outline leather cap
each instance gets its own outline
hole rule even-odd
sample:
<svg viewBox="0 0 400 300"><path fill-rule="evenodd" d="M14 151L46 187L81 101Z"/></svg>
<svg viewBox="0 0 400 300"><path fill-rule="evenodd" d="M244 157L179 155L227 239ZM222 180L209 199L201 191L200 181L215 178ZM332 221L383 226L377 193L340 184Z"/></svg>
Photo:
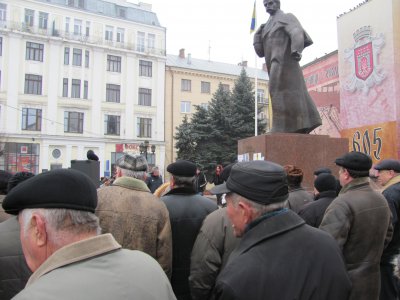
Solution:
<svg viewBox="0 0 400 300"><path fill-rule="evenodd" d="M390 159L385 159L378 163L374 168L374 169L379 170L392 170L398 173L400 173L400 163L398 160Z"/></svg>
<svg viewBox="0 0 400 300"><path fill-rule="evenodd" d="M335 164L342 167L350 170L359 171L368 171L371 169L372 165L372 160L370 156L361 152L352 151L340 157L335 160Z"/></svg>
<svg viewBox="0 0 400 300"><path fill-rule="evenodd" d="M170 173L176 176L188 177L192 177L196 175L197 167L195 166L197 165L192 162L185 160L177 160L177 161L168 165L167 170Z"/></svg>

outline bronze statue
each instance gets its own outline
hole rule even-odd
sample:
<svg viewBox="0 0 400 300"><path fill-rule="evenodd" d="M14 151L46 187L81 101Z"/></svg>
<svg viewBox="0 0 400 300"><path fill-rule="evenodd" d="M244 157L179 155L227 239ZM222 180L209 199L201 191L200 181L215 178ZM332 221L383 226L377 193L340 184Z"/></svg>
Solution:
<svg viewBox="0 0 400 300"><path fill-rule="evenodd" d="M266 24L261 25L254 35L254 49L259 57L265 57L269 78L269 90L272 101L272 127L271 132L302 133L308 133L322 124L320 116L316 107L307 90L302 72L299 63L302 56L303 49L313 43L311 39L294 15L289 13L287 14L280 10L280 0L264 0L264 5L270 16Z"/></svg>

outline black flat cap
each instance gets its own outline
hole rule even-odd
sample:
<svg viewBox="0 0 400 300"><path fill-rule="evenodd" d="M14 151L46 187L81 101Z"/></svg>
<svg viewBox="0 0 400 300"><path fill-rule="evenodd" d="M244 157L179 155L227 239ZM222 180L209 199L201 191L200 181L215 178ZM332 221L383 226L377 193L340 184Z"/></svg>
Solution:
<svg viewBox="0 0 400 300"><path fill-rule="evenodd" d="M314 171L314 175L317 176L321 174L330 174L332 173L330 169L325 167L321 167Z"/></svg>
<svg viewBox="0 0 400 300"><path fill-rule="evenodd" d="M170 173L176 176L191 177L195 176L197 168L195 164L189 161L185 160L177 160L177 161L168 165L167 170Z"/></svg>
<svg viewBox="0 0 400 300"><path fill-rule="evenodd" d="M147 171L148 166L146 158L144 156L137 154L133 155L125 154L123 156L118 159L116 164L118 167L132 171L138 172L143 171Z"/></svg>
<svg viewBox="0 0 400 300"><path fill-rule="evenodd" d="M352 151L340 157L335 160L335 164L344 168L355 171L367 172L371 169L372 165L372 160L370 156L361 152ZM368 172L366 176L368 176Z"/></svg>
<svg viewBox="0 0 400 300"><path fill-rule="evenodd" d="M288 186L286 173L282 166L269 161L252 161L248 162L240 162L234 165L231 170L230 175L226 183L218 185L211 189L211 193L216 194L221 194L230 192L234 192L250 200L264 205L281 202L285 201L288 197Z"/></svg>
<svg viewBox="0 0 400 300"><path fill-rule="evenodd" d="M390 159L385 159L378 163L374 168L374 169L379 170L392 170L396 172L400 173L400 163L398 160Z"/></svg>
<svg viewBox="0 0 400 300"><path fill-rule="evenodd" d="M59 169L39 174L30 178L18 185L10 191L4 200L2 206L6 213L17 215L21 210L29 208L58 208L73 209L83 211L88 211L94 213L97 205L97 193L95 185L89 177L83 173L79 171L71 169Z"/></svg>

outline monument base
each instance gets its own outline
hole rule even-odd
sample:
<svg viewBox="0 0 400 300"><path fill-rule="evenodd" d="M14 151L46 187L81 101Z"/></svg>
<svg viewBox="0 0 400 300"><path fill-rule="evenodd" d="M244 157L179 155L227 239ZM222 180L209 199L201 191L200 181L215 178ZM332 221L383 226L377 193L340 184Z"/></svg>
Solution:
<svg viewBox="0 0 400 300"><path fill-rule="evenodd" d="M289 133L271 133L244 139L238 141L238 155L251 160L262 159L272 161L282 165L290 164L295 165L303 170L304 175L303 180L303 187L308 190L313 190L314 175L313 174L315 170L321 167L331 168L333 176L337 177L339 168L334 163L335 159L349 151L349 143L347 138L332 138L326 135L297 134Z"/></svg>

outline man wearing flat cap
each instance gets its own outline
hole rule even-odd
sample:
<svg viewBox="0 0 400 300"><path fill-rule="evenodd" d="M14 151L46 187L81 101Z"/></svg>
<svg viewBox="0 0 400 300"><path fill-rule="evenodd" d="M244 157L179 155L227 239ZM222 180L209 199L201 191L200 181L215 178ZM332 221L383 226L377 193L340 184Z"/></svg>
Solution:
<svg viewBox="0 0 400 300"><path fill-rule="evenodd" d="M218 277L211 299L263 300L270 299L290 300L294 299L311 300L342 300L347 299L351 286L339 248L330 235L309 226L295 213L285 207L288 193L287 175L282 166L268 161L251 161L238 163L233 166L227 182L212 189L212 193L226 193L227 207L227 213L233 225L234 234L242 238L239 244L231 254L227 264Z"/></svg>
<svg viewBox="0 0 400 300"><path fill-rule="evenodd" d="M143 251L156 259L169 277L171 276L172 264L172 235L168 211L165 205L151 193L146 183L145 183L148 165L145 157L138 154L133 155L125 154L116 162L116 178L112 185L98 189L98 205L96 209L96 214L99 218L101 227L105 233L112 233L116 240L124 248Z"/></svg>
<svg viewBox="0 0 400 300"><path fill-rule="evenodd" d="M381 285L380 300L397 300L399 295L398 284L399 279L393 275L394 266L393 262L395 258L399 253L400 249L400 227L399 223L400 213L400 162L394 159L384 159L374 167L378 172L378 182L383 188L382 194L386 199L392 214L393 236L391 241L388 246L384 249L381 259L380 265L381 279Z"/></svg>
<svg viewBox="0 0 400 300"><path fill-rule="evenodd" d="M39 299L43 300L64 299L175 299L167 277L157 262L150 256L142 252L123 249L115 240L111 234L100 234L101 230L97 216L94 214L97 203L97 197L96 188L91 179L82 172L75 170L60 169L37 175L21 183L8 194L3 203L4 210L8 213L18 215L22 248L29 268L34 272L23 290L13 298L17 300L26 299Z"/></svg>
<svg viewBox="0 0 400 300"><path fill-rule="evenodd" d="M160 198L168 208L171 223L173 244L173 259L171 283L177 299L191 300L188 279L190 272L190 257L193 246L203 221L206 216L218 208L216 204L211 200L198 194L194 185L197 167L194 163L184 160L179 160L167 166L167 171L171 174L170 185L171 190Z"/></svg>
<svg viewBox="0 0 400 300"><path fill-rule="evenodd" d="M339 178L342 188L339 195L330 205L327 209L319 229L329 232L336 240L343 253L348 272L352 282L351 294L349 299L356 300L375 300L379 298L380 288L380 268L379 264L383 249L391 239L392 229L390 218L390 210L386 200L382 195L371 188L369 180L369 171L372 166L372 161L369 155L353 151L338 158L334 161L339 167Z"/></svg>

